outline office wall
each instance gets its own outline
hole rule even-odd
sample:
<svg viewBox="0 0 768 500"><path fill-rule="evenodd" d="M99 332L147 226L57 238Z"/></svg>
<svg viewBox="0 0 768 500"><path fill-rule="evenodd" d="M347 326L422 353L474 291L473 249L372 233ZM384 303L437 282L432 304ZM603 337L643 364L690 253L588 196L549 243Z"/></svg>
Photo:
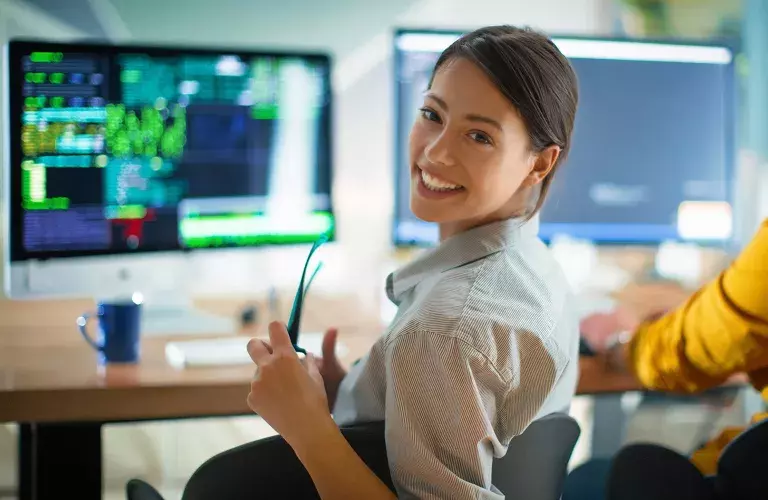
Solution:
<svg viewBox="0 0 768 500"><path fill-rule="evenodd" d="M505 23L530 25L555 33L575 34L606 33L610 26L610 0L471 0L389 0L385 2L364 2L357 0L283 0L276 2L245 0L66 0L0 0L0 42L15 36L52 38L65 40L92 37L124 41L243 47L307 48L331 51L335 59L335 201L339 216L339 245L357 257L356 271L344 285L370 290L378 287L384 269L379 265L390 251L389 239L393 189L392 154L391 30L395 27L471 28L479 25ZM205 457L266 432L251 419L218 423L151 424L110 428L105 433L107 486L119 487L128 476L150 476L153 480L182 481ZM8 435L0 432L0 489L13 482L13 447L6 447ZM0 148L8 147L0 138Z"/></svg>

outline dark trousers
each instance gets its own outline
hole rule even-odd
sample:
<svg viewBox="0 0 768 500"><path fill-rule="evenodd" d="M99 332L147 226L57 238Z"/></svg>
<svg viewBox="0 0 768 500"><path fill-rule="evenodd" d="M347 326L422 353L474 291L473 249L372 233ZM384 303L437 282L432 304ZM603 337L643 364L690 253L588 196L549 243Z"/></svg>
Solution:
<svg viewBox="0 0 768 500"><path fill-rule="evenodd" d="M228 450L208 460L193 474L184 491L183 500L224 500L319 499L311 478L288 444L279 436L274 436ZM361 458L376 475L394 491L387 459L383 421L341 428L343 435Z"/></svg>
<svg viewBox="0 0 768 500"><path fill-rule="evenodd" d="M716 475L705 477L690 461L687 457L665 447L653 444L634 444L625 447L613 458L591 460L574 469L567 477L562 500L768 500L768 419L750 427L725 447L720 456Z"/></svg>
<svg viewBox="0 0 768 500"><path fill-rule="evenodd" d="M768 500L768 419L747 429L724 448L718 460L717 474L707 478L683 455L661 446L649 444L635 444L622 449L613 460L607 486L607 500L638 500L642 499L673 500Z"/></svg>
<svg viewBox="0 0 768 500"><path fill-rule="evenodd" d="M606 487L606 500L613 500L669 500L719 500L713 480L704 476L686 457L670 449L652 444L634 444L622 449L613 460Z"/></svg>

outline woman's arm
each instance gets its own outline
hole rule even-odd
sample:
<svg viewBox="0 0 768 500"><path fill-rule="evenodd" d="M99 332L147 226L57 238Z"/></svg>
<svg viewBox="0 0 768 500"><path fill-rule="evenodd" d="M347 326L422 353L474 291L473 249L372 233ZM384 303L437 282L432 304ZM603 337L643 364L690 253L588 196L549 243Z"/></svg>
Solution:
<svg viewBox="0 0 768 500"><path fill-rule="evenodd" d="M640 324L626 349L628 365L643 384L650 388L662 390L697 391L718 385L735 373L754 371L768 366L768 221L766 221L750 243L726 271L691 297L683 306L658 319Z"/></svg>
<svg viewBox="0 0 768 500"><path fill-rule="evenodd" d="M285 325L274 322L269 326L270 343L252 338L248 345L248 351L257 367L247 400L249 406L280 434L293 449L308 471L323 500L331 500L355 498L379 500L396 498L390 491L365 464L347 442L331 417L326 393L316 360L309 354L303 363L299 358L288 335Z"/></svg>
<svg viewBox="0 0 768 500"><path fill-rule="evenodd" d="M348 499L353 498L376 500L390 500L398 498L389 489L367 466L348 443L333 420L328 418L312 426L313 430L303 439L292 444L294 451L310 475L320 496L324 500Z"/></svg>

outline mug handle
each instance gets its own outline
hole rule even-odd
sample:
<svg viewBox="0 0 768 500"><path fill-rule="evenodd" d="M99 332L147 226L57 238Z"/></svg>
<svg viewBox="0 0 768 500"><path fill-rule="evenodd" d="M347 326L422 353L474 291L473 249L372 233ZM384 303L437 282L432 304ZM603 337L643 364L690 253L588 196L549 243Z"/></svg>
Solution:
<svg viewBox="0 0 768 500"><path fill-rule="evenodd" d="M86 329L88 320L95 314L92 313L85 313L77 318L76 322L79 330L81 334L88 344L92 346L95 350L100 351L101 347L91 338Z"/></svg>

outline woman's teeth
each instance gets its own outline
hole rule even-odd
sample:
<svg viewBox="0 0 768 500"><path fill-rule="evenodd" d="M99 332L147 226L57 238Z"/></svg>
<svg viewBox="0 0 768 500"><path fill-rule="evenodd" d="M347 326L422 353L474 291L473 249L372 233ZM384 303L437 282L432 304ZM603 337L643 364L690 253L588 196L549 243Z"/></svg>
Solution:
<svg viewBox="0 0 768 500"><path fill-rule="evenodd" d="M424 185L429 189L435 191L448 191L452 190L461 189L462 186L454 184L449 183L432 176L423 170L420 171Z"/></svg>

